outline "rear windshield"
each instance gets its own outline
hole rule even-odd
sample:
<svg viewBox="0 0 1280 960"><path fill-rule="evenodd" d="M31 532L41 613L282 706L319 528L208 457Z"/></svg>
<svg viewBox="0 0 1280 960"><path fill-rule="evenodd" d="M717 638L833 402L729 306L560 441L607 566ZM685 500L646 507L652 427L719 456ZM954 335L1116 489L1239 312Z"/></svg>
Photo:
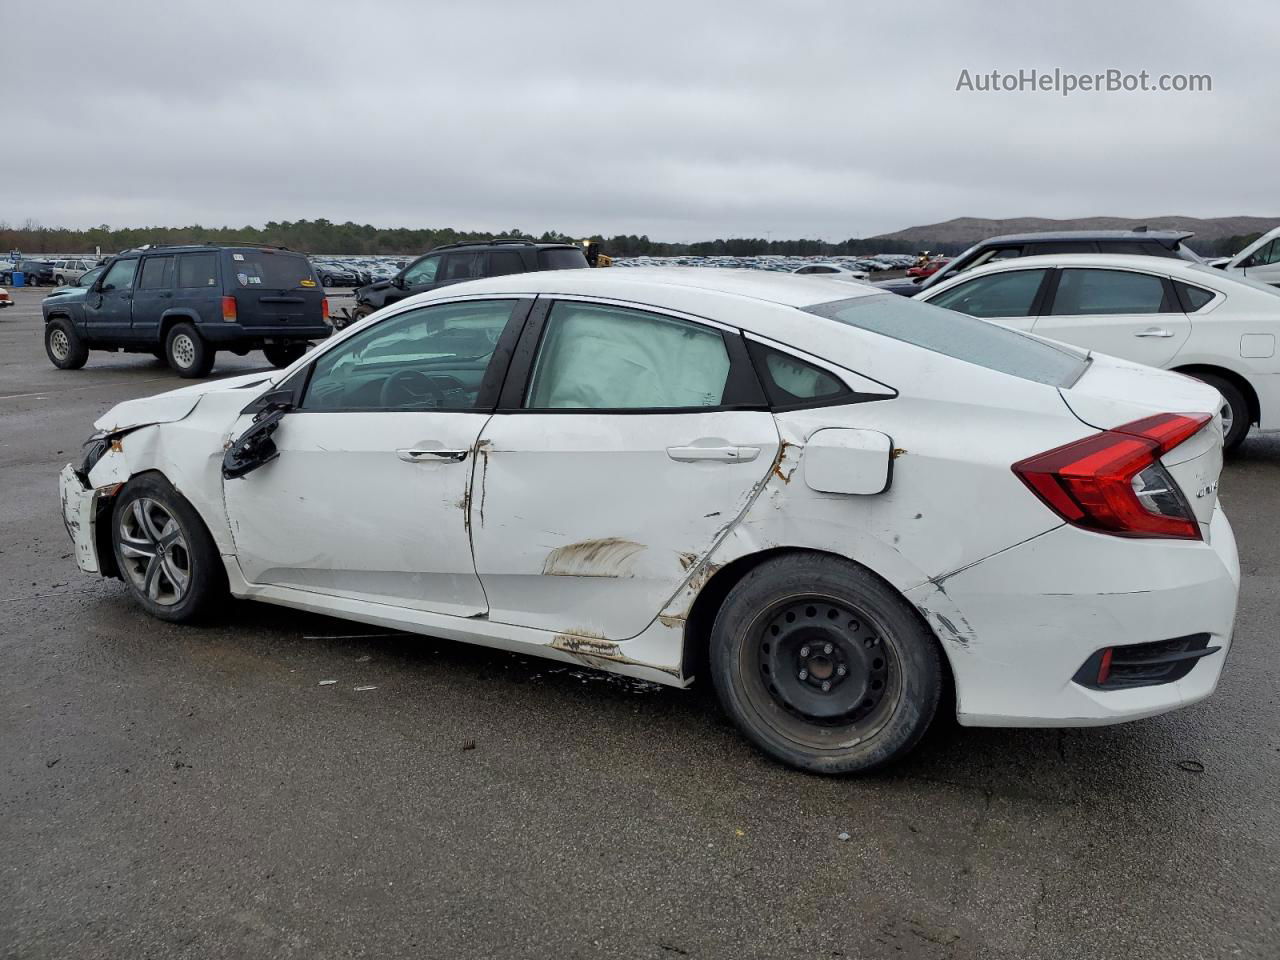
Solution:
<svg viewBox="0 0 1280 960"><path fill-rule="evenodd" d="M224 251L223 256L227 275L236 286L282 290L302 287L313 288L317 286L310 263L307 258L299 254L251 249Z"/></svg>
<svg viewBox="0 0 1280 960"><path fill-rule="evenodd" d="M538 263L540 268L544 270L570 269L585 268L589 266L584 253L578 248L553 248L538 250Z"/></svg>
<svg viewBox="0 0 1280 960"><path fill-rule="evenodd" d="M1088 367L1087 355L996 324L914 300L890 294L885 294L818 304L804 309L808 312L1012 376L1057 387L1068 387L1075 383Z"/></svg>

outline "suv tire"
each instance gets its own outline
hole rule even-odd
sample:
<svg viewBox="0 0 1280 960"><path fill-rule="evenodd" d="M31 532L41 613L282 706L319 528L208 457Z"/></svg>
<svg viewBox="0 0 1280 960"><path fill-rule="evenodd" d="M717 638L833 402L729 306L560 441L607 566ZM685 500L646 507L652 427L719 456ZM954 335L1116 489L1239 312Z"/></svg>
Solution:
<svg viewBox="0 0 1280 960"><path fill-rule="evenodd" d="M930 725L941 699L943 674L938 640L900 594L865 568L844 559L799 553L767 561L752 569L730 590L714 621L710 646L711 677L722 706L742 732L763 751L786 764L811 772L834 774L868 771L897 759L914 747Z"/></svg>
<svg viewBox="0 0 1280 960"><path fill-rule="evenodd" d="M47 354L52 363L59 369L70 370L81 369L88 359L88 348L69 320L60 317L52 320L46 325L44 339Z"/></svg>
<svg viewBox="0 0 1280 960"><path fill-rule="evenodd" d="M284 369L306 353L307 343L299 341L282 344L268 344L263 347L263 352L268 362L278 369Z"/></svg>
<svg viewBox="0 0 1280 960"><path fill-rule="evenodd" d="M213 367L216 351L205 342L190 322L180 322L171 328L165 338L165 358L171 368L182 378L198 378L206 376Z"/></svg>

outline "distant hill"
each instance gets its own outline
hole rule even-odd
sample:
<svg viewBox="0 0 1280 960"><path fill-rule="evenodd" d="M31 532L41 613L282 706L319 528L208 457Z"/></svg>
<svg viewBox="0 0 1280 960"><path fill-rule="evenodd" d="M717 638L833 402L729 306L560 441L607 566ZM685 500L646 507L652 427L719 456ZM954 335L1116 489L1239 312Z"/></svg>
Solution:
<svg viewBox="0 0 1280 960"><path fill-rule="evenodd" d="M908 244L922 249L941 245L964 247L990 236L1056 230L1127 230L1143 224L1153 230L1184 230L1193 232L1195 237L1190 243L1193 249L1207 248L1229 238L1265 232L1280 224L1280 217L1239 216L1212 218L1200 218L1184 216L1160 216L1144 218L1100 217L1057 219L1029 217L1004 219L991 219L964 217L933 224L918 226L869 238L867 242L880 242L887 245Z"/></svg>

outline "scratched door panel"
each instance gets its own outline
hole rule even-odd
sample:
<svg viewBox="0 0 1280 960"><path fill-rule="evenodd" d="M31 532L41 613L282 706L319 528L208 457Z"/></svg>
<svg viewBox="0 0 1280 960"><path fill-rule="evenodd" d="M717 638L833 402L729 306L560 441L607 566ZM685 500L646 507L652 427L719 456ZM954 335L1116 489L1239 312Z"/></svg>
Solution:
<svg viewBox="0 0 1280 960"><path fill-rule="evenodd" d="M472 537L476 566L488 600L491 620L622 641L643 631L748 503L773 466L779 445L776 425L768 412L718 411L663 414L524 413L494 415L482 434L472 489ZM706 450L737 452L711 454L733 459L704 459Z"/></svg>

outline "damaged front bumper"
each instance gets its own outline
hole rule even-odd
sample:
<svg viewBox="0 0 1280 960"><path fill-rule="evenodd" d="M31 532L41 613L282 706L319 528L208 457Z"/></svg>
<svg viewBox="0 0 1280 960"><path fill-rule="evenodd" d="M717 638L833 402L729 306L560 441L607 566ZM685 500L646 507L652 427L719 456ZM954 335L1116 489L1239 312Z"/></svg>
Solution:
<svg viewBox="0 0 1280 960"><path fill-rule="evenodd" d="M76 561L81 570L106 576L113 575L114 564L111 558L101 558L99 552L99 523L103 514L109 512L109 500L119 488L119 483L95 489L85 484L73 465L68 464L59 475L60 496L64 523L73 543Z"/></svg>

